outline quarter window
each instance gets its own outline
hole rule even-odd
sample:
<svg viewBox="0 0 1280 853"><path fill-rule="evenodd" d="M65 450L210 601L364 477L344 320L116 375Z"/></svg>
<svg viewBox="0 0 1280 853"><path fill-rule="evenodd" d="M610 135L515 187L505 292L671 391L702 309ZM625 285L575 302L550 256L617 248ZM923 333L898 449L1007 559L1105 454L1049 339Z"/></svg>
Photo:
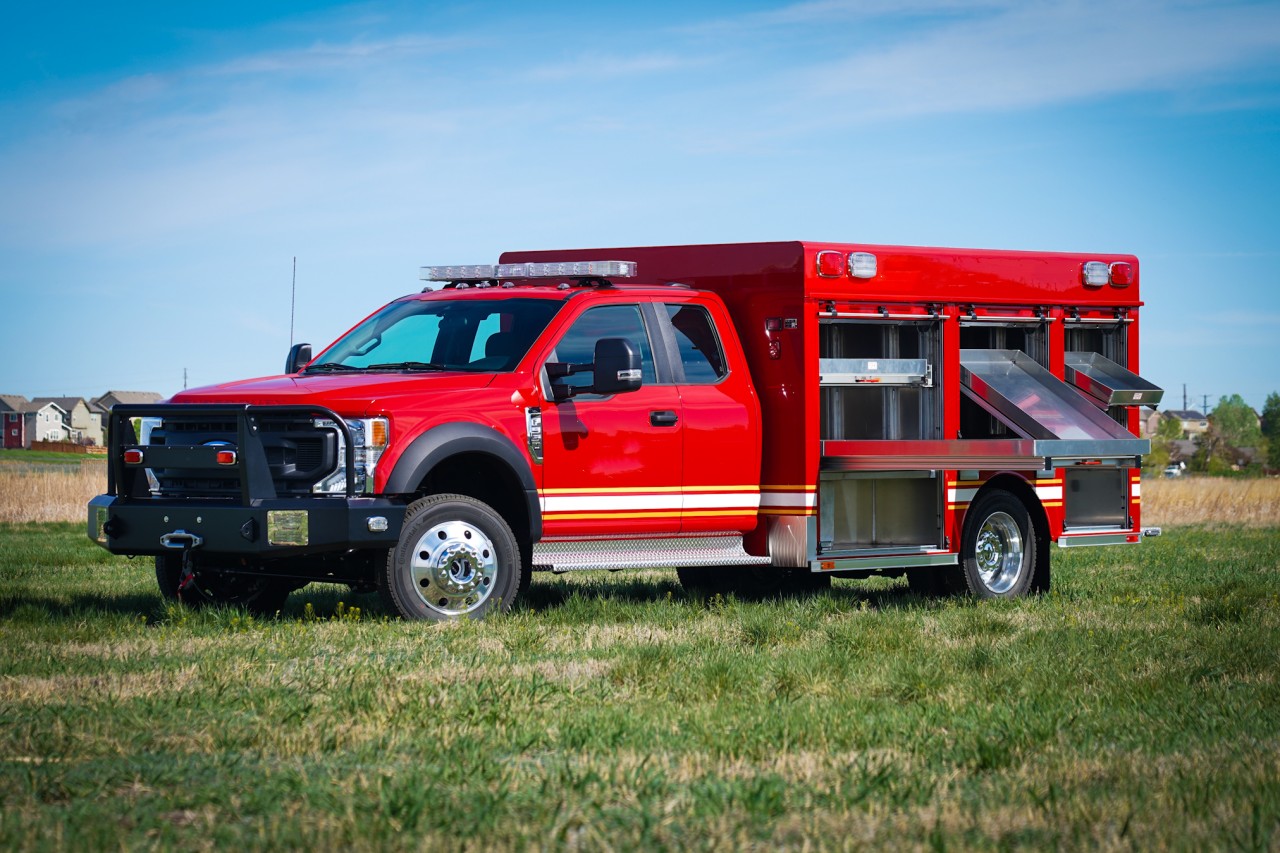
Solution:
<svg viewBox="0 0 1280 853"><path fill-rule="evenodd" d="M666 304L666 309L674 331L686 384L713 384L728 374L721 345L708 313L704 307L690 304Z"/></svg>

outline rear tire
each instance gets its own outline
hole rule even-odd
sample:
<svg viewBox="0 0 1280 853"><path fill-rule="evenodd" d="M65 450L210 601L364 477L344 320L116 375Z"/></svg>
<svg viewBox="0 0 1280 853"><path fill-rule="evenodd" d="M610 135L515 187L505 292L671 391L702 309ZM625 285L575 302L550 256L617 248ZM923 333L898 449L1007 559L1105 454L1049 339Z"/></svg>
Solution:
<svg viewBox="0 0 1280 853"><path fill-rule="evenodd" d="M379 591L385 607L407 619L446 620L462 618L480 619L493 612L508 612L522 589L524 572L519 545L507 522L489 506L471 497L451 493L425 497L408 506L399 542L388 554L385 569L379 573Z"/></svg>
<svg viewBox="0 0 1280 853"><path fill-rule="evenodd" d="M1038 550L1035 529L1026 506L1014 494L996 488L980 495L965 516L961 553L961 564L964 581L970 593L978 598L1012 598L1024 596L1034 588Z"/></svg>
<svg viewBox="0 0 1280 853"><path fill-rule="evenodd" d="M184 585L182 556L176 553L159 555L155 559L155 569L158 586L164 599L179 602L195 609L211 606L241 607L259 615L272 615L282 609L289 594L296 587L290 582L275 578L256 577L246 574L227 572L194 563L191 577Z"/></svg>

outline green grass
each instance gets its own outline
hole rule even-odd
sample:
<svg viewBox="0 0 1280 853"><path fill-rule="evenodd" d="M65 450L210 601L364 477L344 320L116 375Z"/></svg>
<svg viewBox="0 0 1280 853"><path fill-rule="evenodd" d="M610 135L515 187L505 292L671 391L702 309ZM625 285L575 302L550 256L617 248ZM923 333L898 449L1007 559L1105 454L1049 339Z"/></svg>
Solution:
<svg viewBox="0 0 1280 853"><path fill-rule="evenodd" d="M279 619L256 619L240 611L193 612L161 605L148 564L113 557L89 544L73 524L0 527L0 848L527 848L1076 848L1277 849L1280 841L1280 530L1174 530L1137 548L1054 550L1054 593L1034 600L989 603L919 600L896 581L838 582L831 595L771 602L701 601L683 594L671 572L537 577L527 604L503 619L436 626L389 620L371 597L322 586L296 593Z"/></svg>
<svg viewBox="0 0 1280 853"><path fill-rule="evenodd" d="M44 464L49 463L75 465L90 462L105 463L106 459L105 455L54 452L17 449L0 449L0 464L11 463L37 463Z"/></svg>

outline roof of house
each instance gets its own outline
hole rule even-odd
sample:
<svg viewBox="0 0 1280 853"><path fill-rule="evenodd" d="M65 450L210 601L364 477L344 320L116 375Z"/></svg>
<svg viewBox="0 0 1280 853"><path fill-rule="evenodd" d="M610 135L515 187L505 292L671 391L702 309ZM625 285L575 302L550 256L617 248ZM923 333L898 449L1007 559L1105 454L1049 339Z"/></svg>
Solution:
<svg viewBox="0 0 1280 853"><path fill-rule="evenodd" d="M65 414L66 410L54 400L50 398L38 398L31 401L25 402L21 410L23 413L35 413L51 406L61 412Z"/></svg>
<svg viewBox="0 0 1280 853"><path fill-rule="evenodd" d="M56 404L66 412L71 412L78 403L85 403L87 407L87 401L80 397L35 397L32 402L38 402L45 403L52 402Z"/></svg>
<svg viewBox="0 0 1280 853"><path fill-rule="evenodd" d="M0 394L0 411L20 412L28 401L24 396L20 395Z"/></svg>
<svg viewBox="0 0 1280 853"><path fill-rule="evenodd" d="M128 391L110 390L90 402L90 408L96 408L100 411L105 411L111 406L117 404L147 404L159 402L163 397L160 393L145 391Z"/></svg>
<svg viewBox="0 0 1280 853"><path fill-rule="evenodd" d="M1196 410L1166 410L1163 414L1169 416L1175 417L1185 421L1190 420L1205 420L1206 416Z"/></svg>

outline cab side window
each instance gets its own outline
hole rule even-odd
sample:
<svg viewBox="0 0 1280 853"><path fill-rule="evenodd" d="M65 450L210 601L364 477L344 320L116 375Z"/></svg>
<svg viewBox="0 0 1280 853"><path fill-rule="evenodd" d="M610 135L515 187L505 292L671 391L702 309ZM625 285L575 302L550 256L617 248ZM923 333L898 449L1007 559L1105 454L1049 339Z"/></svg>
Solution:
<svg viewBox="0 0 1280 853"><path fill-rule="evenodd" d="M593 361L596 341L605 338L627 338L641 355L643 384L648 385L657 381L652 349L639 305L613 305L591 308L577 319L557 344L550 361L566 363L589 364ZM556 381L575 387L589 387L594 381L590 371L564 377Z"/></svg>
<svg viewBox="0 0 1280 853"><path fill-rule="evenodd" d="M714 384L727 375L726 361L717 333L706 309L702 306L686 304L667 304L665 308L674 330L686 384Z"/></svg>

